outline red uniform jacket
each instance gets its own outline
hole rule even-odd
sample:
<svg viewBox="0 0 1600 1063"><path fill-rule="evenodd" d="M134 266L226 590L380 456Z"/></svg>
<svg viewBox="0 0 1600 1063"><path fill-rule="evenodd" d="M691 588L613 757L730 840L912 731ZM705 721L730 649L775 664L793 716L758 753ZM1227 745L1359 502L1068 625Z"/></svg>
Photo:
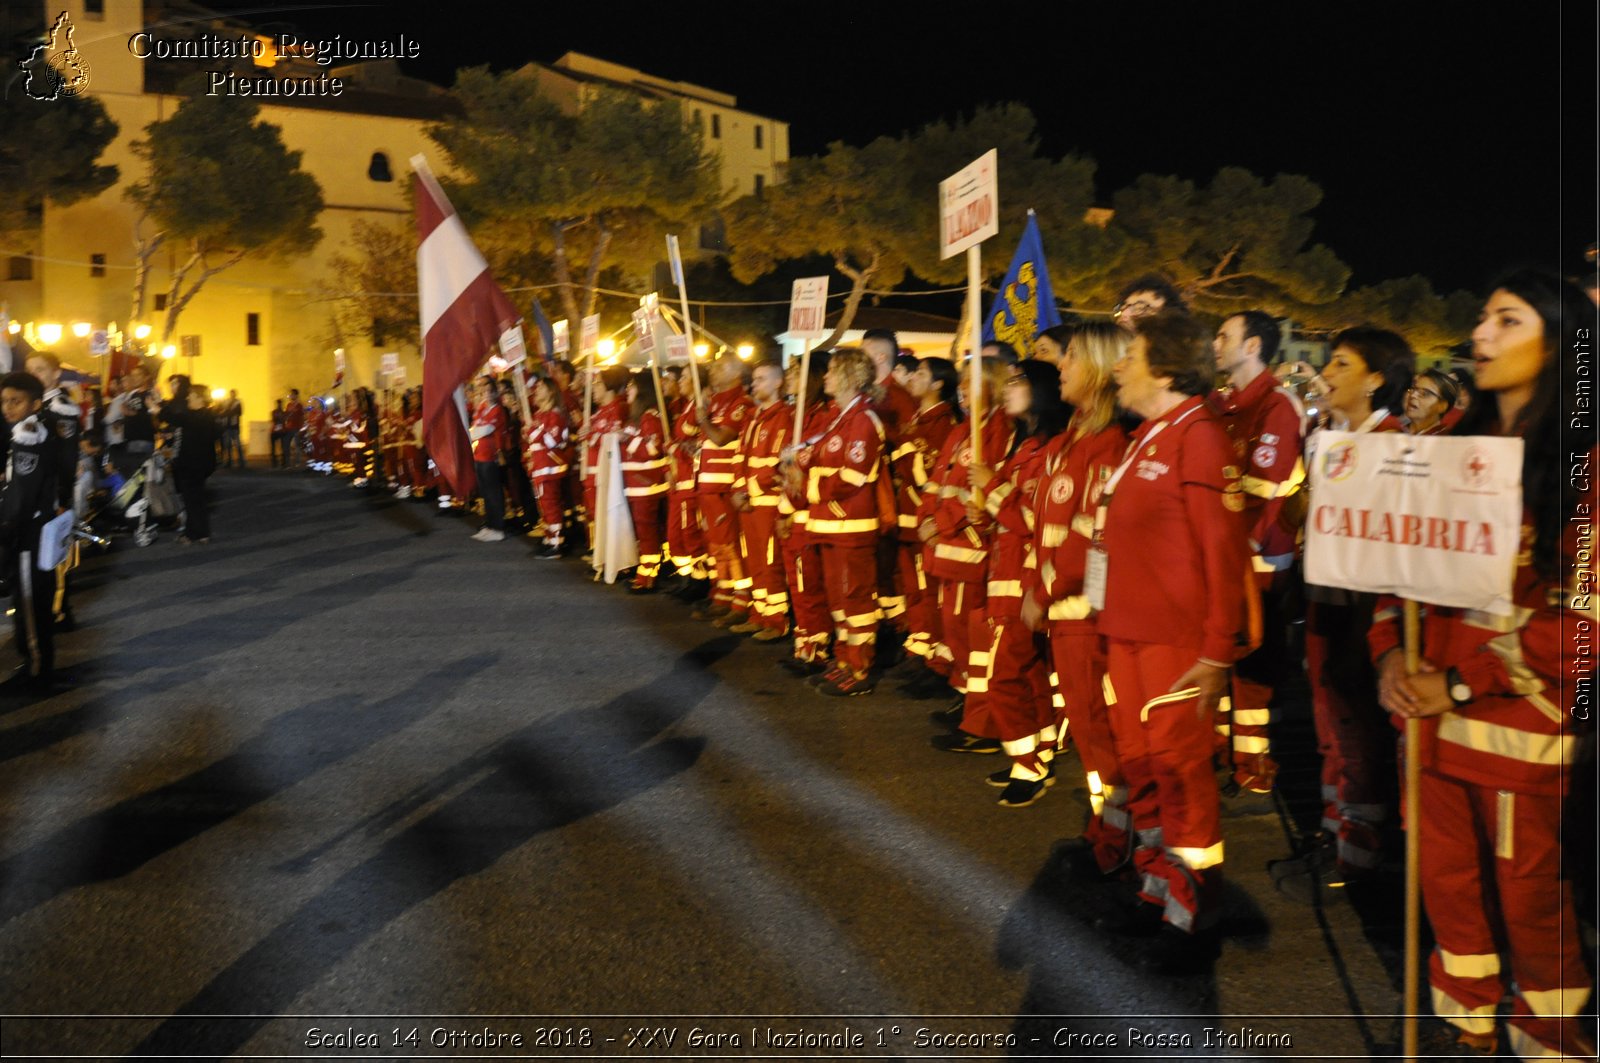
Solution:
<svg viewBox="0 0 1600 1063"><path fill-rule="evenodd" d="M918 512L918 522L932 520L939 530L926 565L928 573L940 579L969 583L984 583L987 577L987 545L967 518L966 503L971 494L968 471L972 456L969 440L972 424L970 420L951 429L936 462ZM992 464L1009 450L1013 427L1011 419L1000 410L988 412L981 435L985 463Z"/></svg>
<svg viewBox="0 0 1600 1063"><path fill-rule="evenodd" d="M929 482L930 473L946 440L955 424L954 412L948 403L940 402L924 410L919 410L909 422L903 425L898 441L891 446L890 462L896 497L898 537L900 541L914 544L920 541L917 535L918 513Z"/></svg>
<svg viewBox="0 0 1600 1063"><path fill-rule="evenodd" d="M1038 479L1034 507L1036 515L1035 565L1025 571L1029 586L1054 628L1091 628L1094 624L1083 586L1087 549L1093 537L1094 516L1107 481L1127 450L1128 438L1115 420L1092 435L1077 438L1072 427L1051 442L1045 453L1042 475Z"/></svg>
<svg viewBox="0 0 1600 1063"><path fill-rule="evenodd" d="M1014 620L1019 617L1028 561L1032 560L1035 523L1034 500L1038 482L1043 470L1047 441L1030 436L996 467L995 476L984 496L984 511L977 525L989 548L986 600L989 618L996 621Z"/></svg>
<svg viewBox="0 0 1600 1063"><path fill-rule="evenodd" d="M706 439L702 445L697 483L700 494L724 495L731 493L736 477L741 435L755 408L742 386L737 385L711 396L708 405L708 421L715 427L734 430L735 435L727 444L717 445Z"/></svg>
<svg viewBox="0 0 1600 1063"><path fill-rule="evenodd" d="M1565 585L1542 578L1532 567L1533 514L1525 511L1522 523L1522 543L1513 582L1514 615L1506 617L1432 605L1423 606L1421 657L1441 671L1456 667L1474 698L1457 709L1422 721L1422 764L1440 774L1500 790L1547 795L1564 794L1582 733L1592 726L1593 707L1579 717L1575 696L1582 678L1592 683L1595 670L1594 632L1599 623L1592 562L1578 566L1580 548L1592 556L1594 522L1600 501L1595 475L1600 449L1591 449L1574 472L1588 480L1572 518L1565 523L1560 553ZM1402 645L1401 602L1383 597L1368 638L1374 660Z"/></svg>
<svg viewBox="0 0 1600 1063"><path fill-rule="evenodd" d="M1252 568L1242 516L1244 506L1233 449L1225 429L1200 397L1189 397L1161 417L1142 425L1121 467L1109 483L1102 536L1108 557L1104 610L1099 617L1099 630L1110 638L1194 649L1198 655L1221 665L1232 664L1246 648L1245 574Z"/></svg>
<svg viewBox="0 0 1600 1063"><path fill-rule="evenodd" d="M506 412L497 400L484 403L480 403L474 408L471 427L475 430L486 427L490 429L489 433L472 441L473 458L474 462L499 463L503 449L508 445Z"/></svg>
<svg viewBox="0 0 1600 1063"><path fill-rule="evenodd" d="M606 434L621 430L625 416L625 408L623 399L618 397L594 412L587 427L584 438L587 462L587 479L592 482L596 478L602 441Z"/></svg>
<svg viewBox="0 0 1600 1063"><path fill-rule="evenodd" d="M809 511L806 533L822 543L850 546L875 545L880 533L876 483L880 474L884 437L883 427L865 396L857 396L835 419L819 439L801 451L798 460L805 475Z"/></svg>
<svg viewBox="0 0 1600 1063"><path fill-rule="evenodd" d="M297 402L287 402L285 408L285 429L290 432L297 432L303 427L305 420L305 409Z"/></svg>
<svg viewBox="0 0 1600 1063"><path fill-rule="evenodd" d="M570 439L570 426L567 414L558 408L535 412L525 434L526 445L525 462L530 478L535 480L564 476L570 467L572 455Z"/></svg>
<svg viewBox="0 0 1600 1063"><path fill-rule="evenodd" d="M779 497L778 510L780 516L792 517L789 539L793 547L798 548L803 541L809 517L809 503L803 490L798 496L785 490ZM818 440L838 416L838 410L831 400L825 398L807 408L802 427L803 440Z"/></svg>
<svg viewBox="0 0 1600 1063"><path fill-rule="evenodd" d="M695 489L699 447L701 436L692 401L681 397L669 405L669 415L674 423L670 452L670 482L672 491L693 493Z"/></svg>
<svg viewBox="0 0 1600 1063"><path fill-rule="evenodd" d="M901 441L907 428L917 416L919 404L901 384L891 375L879 383L883 396L874 403L874 410L884 428L886 440L892 449Z"/></svg>
<svg viewBox="0 0 1600 1063"><path fill-rule="evenodd" d="M669 460L666 453L666 441L659 413L654 409L643 412L638 423L624 426L621 431L621 464L625 497L647 497L665 494L669 488Z"/></svg>
<svg viewBox="0 0 1600 1063"><path fill-rule="evenodd" d="M1306 470L1300 458L1304 427L1304 412L1295 396L1280 387L1272 373L1264 372L1243 389L1213 392L1212 402L1233 442L1236 465L1242 469L1241 481L1247 513L1251 515L1251 544L1261 558L1286 558L1296 553L1296 534L1282 527L1278 519L1284 500L1304 484Z"/></svg>
<svg viewBox="0 0 1600 1063"><path fill-rule="evenodd" d="M793 428L793 406L775 400L767 407L757 409L746 425L736 466L736 489L745 491L752 507L777 507L781 493L780 453L790 440Z"/></svg>

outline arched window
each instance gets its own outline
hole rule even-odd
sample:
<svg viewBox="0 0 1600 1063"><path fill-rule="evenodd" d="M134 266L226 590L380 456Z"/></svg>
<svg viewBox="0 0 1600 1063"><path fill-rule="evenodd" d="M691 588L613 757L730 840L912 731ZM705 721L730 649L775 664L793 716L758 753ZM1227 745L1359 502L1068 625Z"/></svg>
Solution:
<svg viewBox="0 0 1600 1063"><path fill-rule="evenodd" d="M388 158L384 152L374 152L369 163L368 175L371 180L379 182L391 182L393 178Z"/></svg>

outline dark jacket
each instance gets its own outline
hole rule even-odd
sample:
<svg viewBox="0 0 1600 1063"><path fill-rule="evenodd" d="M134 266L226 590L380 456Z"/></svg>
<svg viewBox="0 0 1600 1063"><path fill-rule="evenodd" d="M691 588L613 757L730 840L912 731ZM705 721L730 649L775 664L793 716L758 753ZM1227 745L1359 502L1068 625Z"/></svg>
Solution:
<svg viewBox="0 0 1600 1063"><path fill-rule="evenodd" d="M61 440L44 425L36 413L11 427L6 484L0 495L0 548L8 553L37 549L40 528L55 515L57 460Z"/></svg>
<svg viewBox="0 0 1600 1063"><path fill-rule="evenodd" d="M162 406L161 415L162 423L176 430L176 454L172 463L175 472L207 475L216 468L216 448L219 432L215 418L209 410L191 410L179 399Z"/></svg>

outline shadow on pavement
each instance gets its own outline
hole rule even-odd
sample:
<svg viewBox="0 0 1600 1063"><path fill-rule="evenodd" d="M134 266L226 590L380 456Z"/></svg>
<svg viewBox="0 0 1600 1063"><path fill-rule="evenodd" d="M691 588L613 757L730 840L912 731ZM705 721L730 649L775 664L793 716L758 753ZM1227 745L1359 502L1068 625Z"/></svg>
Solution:
<svg viewBox="0 0 1600 1063"><path fill-rule="evenodd" d="M665 734L718 684L709 668L729 651L727 639L684 653L667 672L601 705L576 707L524 727L483 753L461 762L364 826L363 832L374 834L443 798L445 803L385 841L374 854L330 884L215 978L131 1051L137 1055L227 1055L246 1043L257 1031L374 934L460 879L480 872L539 835L616 806L654 788L696 764L706 739ZM210 1024L187 1017L221 1014L263 1016ZM467 790L446 799L442 796L475 777Z"/></svg>

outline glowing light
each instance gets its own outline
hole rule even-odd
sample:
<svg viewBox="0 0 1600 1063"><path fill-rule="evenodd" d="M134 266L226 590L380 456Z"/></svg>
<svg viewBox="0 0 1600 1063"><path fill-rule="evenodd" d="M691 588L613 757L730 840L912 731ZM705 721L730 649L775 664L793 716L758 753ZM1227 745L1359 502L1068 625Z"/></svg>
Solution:
<svg viewBox="0 0 1600 1063"><path fill-rule="evenodd" d="M705 343L697 343L693 347L696 358L701 359L706 358L709 353L709 345Z"/></svg>
<svg viewBox="0 0 1600 1063"><path fill-rule="evenodd" d="M225 389L218 387L220 388L213 388L210 393L212 399L219 401L226 399L227 393Z"/></svg>
<svg viewBox="0 0 1600 1063"><path fill-rule="evenodd" d="M90 324L86 322L74 322L71 327L74 336L81 339L86 338L91 330Z"/></svg>
<svg viewBox="0 0 1600 1063"><path fill-rule="evenodd" d="M151 326L147 324L140 324L135 327L133 334L136 340L142 341L148 339L151 334Z"/></svg>
<svg viewBox="0 0 1600 1063"><path fill-rule="evenodd" d="M9 325L9 332L14 335L20 333L22 329L21 323L16 321L11 321Z"/></svg>
<svg viewBox="0 0 1600 1063"><path fill-rule="evenodd" d="M744 361L748 361L754 356L754 349L753 345L746 343L737 346L736 351L738 358Z"/></svg>
<svg viewBox="0 0 1600 1063"><path fill-rule="evenodd" d="M614 356L616 349L615 341L611 339L603 339L597 342L596 351L598 356L602 359L610 359Z"/></svg>
<svg viewBox="0 0 1600 1063"><path fill-rule="evenodd" d="M162 348L161 353L161 358L169 360L175 358L177 354L177 346L169 344Z"/></svg>
<svg viewBox="0 0 1600 1063"><path fill-rule="evenodd" d="M53 345L61 340L62 332L62 326L57 323L42 323L37 328L37 334L41 343L47 346Z"/></svg>

